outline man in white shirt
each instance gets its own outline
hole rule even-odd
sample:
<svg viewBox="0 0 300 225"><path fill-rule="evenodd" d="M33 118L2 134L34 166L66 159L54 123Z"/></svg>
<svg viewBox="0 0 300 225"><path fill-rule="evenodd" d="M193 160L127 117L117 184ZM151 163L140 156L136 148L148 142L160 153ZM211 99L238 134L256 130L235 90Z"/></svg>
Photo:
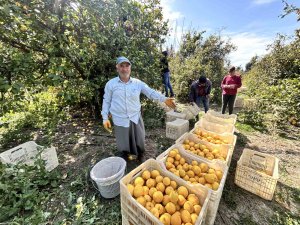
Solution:
<svg viewBox="0 0 300 225"><path fill-rule="evenodd" d="M126 58L122 56L117 58L116 66L118 74L118 76L108 81L105 87L105 93L103 99L102 111L103 123L104 128L110 132L111 132L111 124L108 118L108 114L111 113L113 122L115 127L115 133L118 150L122 153L122 155L126 160L129 154L137 155L140 161L145 150L145 130L143 121L141 114L140 94L143 93L150 99L154 100L158 100L165 103L169 108L175 108L175 104L172 98L168 98L156 91L152 89L145 83L135 78L130 77L131 71L131 62Z"/></svg>

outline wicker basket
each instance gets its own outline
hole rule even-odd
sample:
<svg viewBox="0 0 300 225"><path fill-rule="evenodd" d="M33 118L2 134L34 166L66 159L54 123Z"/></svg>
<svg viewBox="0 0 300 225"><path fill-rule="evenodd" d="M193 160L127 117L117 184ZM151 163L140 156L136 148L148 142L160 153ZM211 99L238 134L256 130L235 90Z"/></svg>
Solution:
<svg viewBox="0 0 300 225"><path fill-rule="evenodd" d="M242 188L259 196L267 200L272 200L276 187L277 181L279 177L278 170L278 164L279 160L276 157L266 154L251 150L245 149L238 162L237 165L235 177L235 184Z"/></svg>

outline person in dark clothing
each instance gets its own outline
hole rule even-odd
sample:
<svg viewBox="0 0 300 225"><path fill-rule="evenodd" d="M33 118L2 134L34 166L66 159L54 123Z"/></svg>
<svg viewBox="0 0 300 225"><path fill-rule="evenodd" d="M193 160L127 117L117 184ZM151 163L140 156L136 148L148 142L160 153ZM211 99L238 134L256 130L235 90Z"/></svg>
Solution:
<svg viewBox="0 0 300 225"><path fill-rule="evenodd" d="M170 82L170 72L169 68L168 61L167 57L168 55L167 51L164 51L162 52L163 56L161 60L161 68L162 78L165 90L165 96L168 97L169 97L168 89L169 91L170 89L170 97L174 97L174 93Z"/></svg>
<svg viewBox="0 0 300 225"><path fill-rule="evenodd" d="M237 92L237 89L241 87L242 86L241 77L240 75L235 73L235 68L234 66L229 69L229 73L225 76L221 84L222 92L222 114L225 114L226 108L228 104L229 114L229 115L233 113L233 109L236 96Z"/></svg>
<svg viewBox="0 0 300 225"><path fill-rule="evenodd" d="M208 111L209 107L209 99L211 90L211 86L212 84L210 80L203 75L201 76L200 76L198 80L194 81L191 86L189 97L190 102L195 102L199 108L201 104L202 103L204 107L205 113Z"/></svg>

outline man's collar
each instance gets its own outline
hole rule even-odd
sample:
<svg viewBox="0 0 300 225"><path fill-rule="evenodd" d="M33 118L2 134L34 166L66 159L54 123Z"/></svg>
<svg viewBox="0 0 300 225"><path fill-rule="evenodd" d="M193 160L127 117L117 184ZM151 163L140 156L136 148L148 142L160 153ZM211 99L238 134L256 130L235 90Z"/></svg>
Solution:
<svg viewBox="0 0 300 225"><path fill-rule="evenodd" d="M118 82L120 82L124 83L120 78L119 74L118 76ZM130 75L128 82L127 83L131 82L130 83L133 81Z"/></svg>

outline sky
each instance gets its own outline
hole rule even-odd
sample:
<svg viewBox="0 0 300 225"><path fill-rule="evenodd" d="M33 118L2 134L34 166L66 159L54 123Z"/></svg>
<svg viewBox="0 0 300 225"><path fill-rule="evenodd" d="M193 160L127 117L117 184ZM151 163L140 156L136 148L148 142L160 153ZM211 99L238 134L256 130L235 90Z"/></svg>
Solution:
<svg viewBox="0 0 300 225"><path fill-rule="evenodd" d="M238 49L228 56L232 65L245 67L245 64L249 62L254 55L262 56L267 53L267 46L274 41L278 33L293 36L295 30L300 27L300 22L297 22L297 18L294 13L290 14L283 18L279 17L284 13L283 9L285 5L281 0L161 0L161 7L162 5L164 19L169 21L170 35L168 36L166 46L175 45L175 49L178 48L182 34L188 30L205 31L205 35L216 34L221 34L222 38L229 39ZM287 0L288 3L300 7L300 0Z"/></svg>

